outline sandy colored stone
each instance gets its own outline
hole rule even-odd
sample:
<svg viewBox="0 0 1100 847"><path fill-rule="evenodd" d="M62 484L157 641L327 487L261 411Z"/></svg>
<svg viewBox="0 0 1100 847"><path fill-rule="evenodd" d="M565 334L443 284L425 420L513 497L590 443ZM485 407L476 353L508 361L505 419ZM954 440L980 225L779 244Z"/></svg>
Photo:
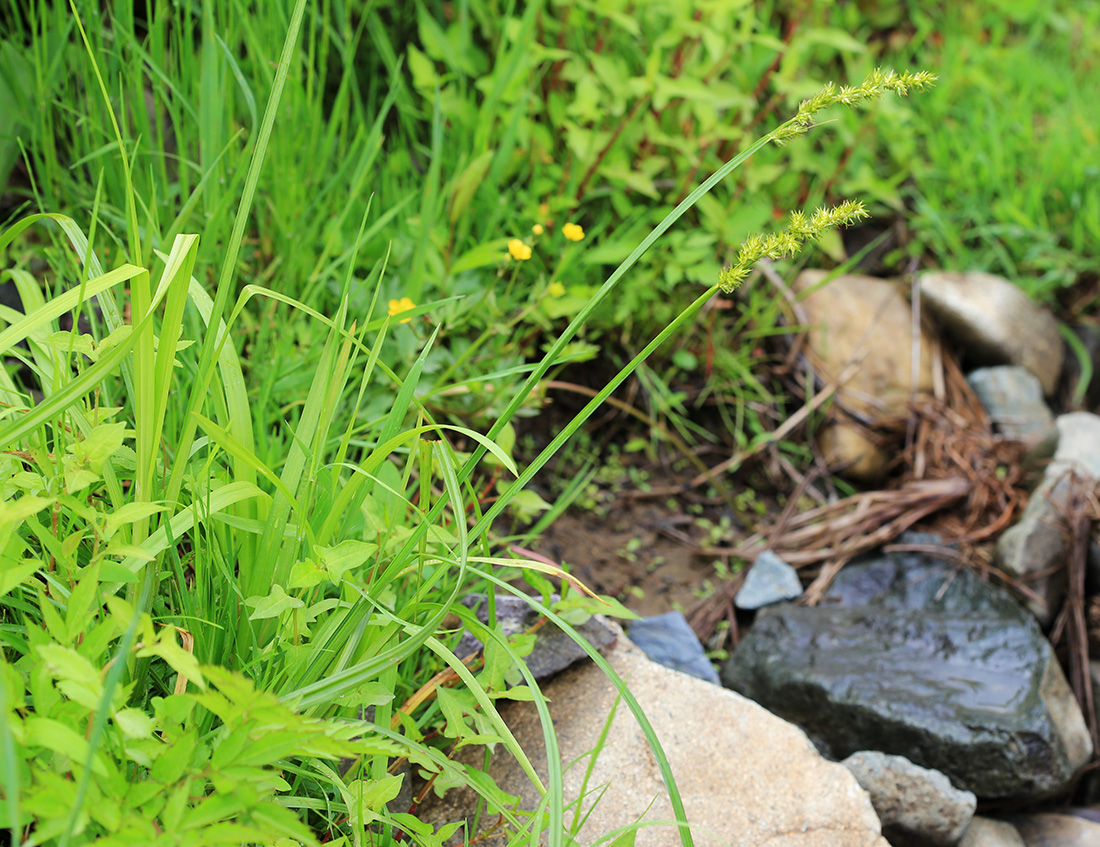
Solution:
<svg viewBox="0 0 1100 847"><path fill-rule="evenodd" d="M805 270L794 280L793 289L800 294L808 292L801 301L810 325L806 341L819 377L828 384L845 378L836 395L837 406L873 426L877 420L905 414L913 395L930 394L933 388L932 353L935 340L922 330L919 340L920 359L914 391L912 366L913 352L912 312L898 285L890 281L859 275L843 275L822 284L828 272L821 270ZM856 429L840 420L823 427L820 444L830 466L845 466L844 475L854 479L873 482L881 475L890 456Z"/></svg>
<svg viewBox="0 0 1100 847"><path fill-rule="evenodd" d="M972 819L970 824L959 843L958 847L1026 847L1023 838L1012 824L1004 821L977 816Z"/></svg>
<svg viewBox="0 0 1100 847"><path fill-rule="evenodd" d="M726 844L735 847L888 847L867 795L843 766L823 760L802 731L731 691L654 664L624 638L606 656L611 665L629 684L661 741L678 785L697 846ZM578 836L581 843L590 843L641 818L644 822L674 819L655 758L626 703L620 703L587 787L590 792L607 789ZM578 796L594 748L616 698L616 688L593 663L587 663L564 672L544 687L557 734L563 766L580 758L566 773L564 783L566 807ZM536 710L531 703L507 703L500 712L545 779L545 749ZM496 756L491 772L501 788L524 798L520 808L531 809L540 799L518 765L506 756ZM426 818L439 823L460 818L471 806L471 792L450 792L444 800L422 810ZM637 847L675 847L682 842L674 826L641 827L636 838Z"/></svg>

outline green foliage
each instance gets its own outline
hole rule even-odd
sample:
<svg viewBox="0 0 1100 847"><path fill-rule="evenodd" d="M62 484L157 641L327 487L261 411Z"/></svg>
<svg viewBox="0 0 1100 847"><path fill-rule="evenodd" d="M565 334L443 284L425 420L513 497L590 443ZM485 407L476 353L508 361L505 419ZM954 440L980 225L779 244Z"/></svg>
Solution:
<svg viewBox="0 0 1100 847"><path fill-rule="evenodd" d="M720 203L714 188L753 156L805 132L817 107L861 98L836 87L770 132L754 130L784 102L821 89L806 73L811 57L859 47L829 27L778 41L779 23L748 5L714 4L719 30L671 7L635 16L568 3L460 3L436 19L426 4L380 3L369 9L285 1L152 4L151 19L136 17L133 4L9 4L0 58L2 142L18 134L32 201L43 209L0 232L0 258L23 308L0 311L0 485L0 814L13 843L389 843L400 833L431 847L446 839L396 805L403 761L436 789L470 784L517 843L547 826L550 847L566 843L560 765L547 707L522 659L531 641L479 623L456 599L471 590L510 591L517 569L569 577L537 563L495 556L490 533L506 510L518 521L556 512L526 486L604 401L717 293L725 255L793 196L800 207L813 192L791 191L800 143L780 177L761 167ZM593 356L610 320L649 340L525 468L512 457L515 419L536 409L550 369ZM454 763L454 750L477 741L513 757L546 799L535 816L520 812L484 772ZM530 698L541 715L549 760L545 785L494 707L503 698ZM786 254L859 212L845 203L749 243L741 256ZM647 733L682 825L685 814L659 743L622 679L585 644ZM443 628L451 612L489 645L480 667L467 667L451 650L460 632ZM568 596L556 606L532 597L531 607L582 642L570 625L593 610ZM745 83L764 79L782 95L761 112ZM886 74L869 78L874 93L920 80ZM753 314L775 317L763 296Z"/></svg>
<svg viewBox="0 0 1100 847"><path fill-rule="evenodd" d="M911 127L914 150L911 224L915 237L912 249L932 252L940 266L985 270L1006 276L1035 298L1050 302L1060 290L1100 273L1100 153L1092 103L1100 84L1100 10L1095 4L1069 5L1026 3L945 4L941 10L913 9L912 35L895 54L902 63L917 54L939 70L945 83L930 96L913 101Z"/></svg>

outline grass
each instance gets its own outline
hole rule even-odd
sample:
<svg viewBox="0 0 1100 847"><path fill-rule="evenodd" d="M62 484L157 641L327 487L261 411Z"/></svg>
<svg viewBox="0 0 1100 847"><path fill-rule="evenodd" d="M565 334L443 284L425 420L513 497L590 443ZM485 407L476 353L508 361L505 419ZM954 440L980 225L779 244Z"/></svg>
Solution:
<svg viewBox="0 0 1100 847"><path fill-rule="evenodd" d="M1052 305L1060 291L1100 274L1100 157L1096 124L1088 116L1089 93L1100 88L1100 11L1090 5L1052 10L1043 5L1022 3L1013 13L1008 8L985 12L957 6L946 16L915 12L913 36L899 56L900 61L918 55L941 72L943 83L932 96L912 101L914 138L920 153L914 168L912 188L914 248L931 253L942 266L996 272L1015 282L1034 298Z"/></svg>
<svg viewBox="0 0 1100 847"><path fill-rule="evenodd" d="M858 185L870 202L895 202L901 129L874 141L841 109L820 132L774 147L795 124L779 123L849 59L873 62L855 34L869 27L807 8L788 20L784 4L757 4L713 26L656 5L638 20L543 3L375 4L366 10L300 1L264 3L262 15L240 3L160 6L152 16L121 2L107 16L54 3L9 4L0 64L0 171L26 181L18 220L0 233L3 278L16 286L22 311L4 308L0 349L11 365L0 373L0 713L0 821L14 843L336 843L441 842L448 836L391 807L404 759L441 786L470 783L509 827L509 842L569 842L551 721L515 645L454 601L466 592L534 587L533 607L570 632L550 602L548 574L576 595L566 574L502 554L501 527L544 508L528 485L618 387L636 374L653 400L648 419L688 442L708 437L675 385L686 374L702 375L734 442L743 447L764 430L752 408L782 401L754 369L754 343L778 331L775 298L750 289L721 320L699 316L718 291L721 262L780 209L801 208ZM522 468L513 457L516 426L561 366L598 356L614 363L588 403ZM524 816L486 776L455 765L454 750L478 739L517 759L547 797L540 813ZM499 699L530 696L540 709L551 765L545 786L495 710ZM482 665L467 668L449 651L464 627L489 643ZM773 241L748 241L741 264L794 251L781 228ZM854 208L811 227L835 251L833 225L856 217ZM680 799L657 740L646 730L676 806ZM648 726L629 690L596 655L641 723ZM57 320L76 310L90 331L64 332ZM543 521L585 489L582 472ZM446 665L460 685L423 688ZM785 235L801 242L811 228L795 219ZM900 128L899 107L888 97L881 104ZM504 680L518 671L528 687L509 690Z"/></svg>

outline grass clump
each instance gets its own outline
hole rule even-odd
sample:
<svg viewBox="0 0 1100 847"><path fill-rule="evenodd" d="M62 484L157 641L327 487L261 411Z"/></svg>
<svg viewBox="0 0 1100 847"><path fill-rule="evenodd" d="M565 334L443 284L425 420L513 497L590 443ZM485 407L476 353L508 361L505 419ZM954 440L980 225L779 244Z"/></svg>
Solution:
<svg viewBox="0 0 1100 847"><path fill-rule="evenodd" d="M506 639L491 610L487 626L456 600L470 591L509 591L522 575L541 592L530 605L579 639L554 609L543 573L578 588L557 568L501 556L496 520L523 502L530 481L617 387L757 257L793 253L807 240L861 216L854 202L793 218L786 232L749 241L725 278L715 272L525 468L513 462L514 426L554 366L585 351L578 336L670 229L756 152L806 132L817 109L855 99L851 89L827 88L794 118L741 149L650 227L592 293L555 314L544 303L570 295L561 279L584 263L599 216L517 226L491 193L517 172L521 132L541 132L521 108L540 3L514 12L510 36L493 30L489 6L470 3L447 25L395 3L359 17L334 4L311 11L301 0L253 17L240 3L173 8L140 20L124 2L95 27L53 3L5 12L18 26L2 51L22 131L36 143L21 151L37 202L81 209L87 230L59 212L30 214L0 232L3 277L17 290L20 310L4 307L0 351L11 363L0 374L0 822L13 844L442 843L455 827L436 830L396 803L410 766L434 786L471 785L517 845L545 830L551 846L571 840L547 704L521 658L527 641ZM536 813L524 812L485 773L456 764L455 751L474 742L515 758L546 799ZM532 699L542 720L549 760L545 785L496 710L499 700ZM622 679L587 647L644 727L683 825L684 811L659 743ZM556 329L543 352L491 336L517 331L529 318L536 330ZM929 84L930 75L871 76L865 96ZM465 627L488 644L480 664L469 667L451 650ZM422 47L406 53L412 89L391 39L414 19ZM367 42L377 49L384 79L365 78L352 61ZM553 271L534 283L522 275L553 236ZM382 154L386 123L406 151ZM459 683L453 690L432 682L445 666ZM28 106L56 85L45 109ZM444 123L461 142L443 144Z"/></svg>

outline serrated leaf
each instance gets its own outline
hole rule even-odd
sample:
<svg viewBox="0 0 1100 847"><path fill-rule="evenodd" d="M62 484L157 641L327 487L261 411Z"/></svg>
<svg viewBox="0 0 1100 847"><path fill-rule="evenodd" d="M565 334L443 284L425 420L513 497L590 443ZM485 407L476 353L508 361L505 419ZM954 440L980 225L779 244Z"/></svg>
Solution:
<svg viewBox="0 0 1100 847"><path fill-rule="evenodd" d="M98 708L103 689L99 673L89 660L70 648L57 644L47 644L37 648L50 673L58 680L58 688L70 699L91 710Z"/></svg>
<svg viewBox="0 0 1100 847"><path fill-rule="evenodd" d="M127 739L139 739L151 737L156 727L156 721L142 710L137 708L126 708L118 710L112 718Z"/></svg>

